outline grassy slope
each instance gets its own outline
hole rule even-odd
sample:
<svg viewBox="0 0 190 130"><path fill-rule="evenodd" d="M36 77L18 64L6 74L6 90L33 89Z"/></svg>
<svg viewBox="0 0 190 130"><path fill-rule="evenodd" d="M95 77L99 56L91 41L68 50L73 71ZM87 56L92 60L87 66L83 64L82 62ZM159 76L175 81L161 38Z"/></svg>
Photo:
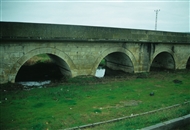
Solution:
<svg viewBox="0 0 190 130"><path fill-rule="evenodd" d="M58 84L53 87L42 88L40 89L35 89L28 91L20 90L8 91L9 85L5 87L1 85L1 89L0 93L1 97L0 113L1 112L0 123L1 129L54 129L65 128L112 119L137 113L145 112L151 110L157 109L190 100L190 71L180 71L179 72L173 73L162 72L160 73L148 74L148 78L142 79L136 79L136 76L126 77L126 80L118 81L112 81L105 83L96 83L93 78L85 79L88 80L83 83L84 79L77 84ZM114 124L110 126L102 126L102 129L134 129L141 128L143 125L137 125L137 121L142 123L142 119L137 118L131 125L127 125L128 122L121 122L121 124ZM184 114L190 113L190 105L171 111L171 115L175 115L179 110L182 114L175 116L180 116ZM176 84L172 81L175 79L181 80L183 84ZM68 82L78 82L80 79L73 79ZM149 96L149 92L154 92L155 96ZM158 114L155 118L158 122L163 120L157 119ZM86 84L89 80L94 84ZM149 119L148 116L145 120ZM162 115L166 115L164 112ZM152 123L156 123L154 120ZM146 123L148 126L150 123Z"/></svg>

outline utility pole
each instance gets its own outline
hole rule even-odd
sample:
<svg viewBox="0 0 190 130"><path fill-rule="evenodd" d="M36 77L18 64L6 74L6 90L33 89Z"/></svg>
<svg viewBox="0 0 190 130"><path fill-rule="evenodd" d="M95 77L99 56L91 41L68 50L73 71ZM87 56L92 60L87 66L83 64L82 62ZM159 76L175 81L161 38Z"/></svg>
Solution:
<svg viewBox="0 0 190 130"><path fill-rule="evenodd" d="M155 25L155 30L157 30L157 17L158 13L160 10L161 9L157 10L153 10L156 12L156 16Z"/></svg>

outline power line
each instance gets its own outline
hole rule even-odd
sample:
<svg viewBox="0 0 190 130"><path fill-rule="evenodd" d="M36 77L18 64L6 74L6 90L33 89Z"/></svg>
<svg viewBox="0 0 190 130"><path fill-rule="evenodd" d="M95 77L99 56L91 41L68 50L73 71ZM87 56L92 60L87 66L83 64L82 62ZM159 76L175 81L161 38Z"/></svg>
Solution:
<svg viewBox="0 0 190 130"><path fill-rule="evenodd" d="M155 25L155 30L157 30L157 19L158 15L157 17L159 11L160 11L160 9L158 10L153 10L156 12L156 16Z"/></svg>

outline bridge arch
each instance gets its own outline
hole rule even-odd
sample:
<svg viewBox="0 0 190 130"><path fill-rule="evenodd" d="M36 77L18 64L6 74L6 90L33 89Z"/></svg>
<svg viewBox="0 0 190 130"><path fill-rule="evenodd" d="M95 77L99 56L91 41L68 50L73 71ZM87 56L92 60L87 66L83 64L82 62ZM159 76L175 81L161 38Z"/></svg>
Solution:
<svg viewBox="0 0 190 130"><path fill-rule="evenodd" d="M10 69L9 78L9 82L13 82L14 84L16 77L16 76L21 67L23 66L25 62L29 60L31 58L37 55L42 54L46 54L50 55L50 58L54 60L54 61L58 63L55 64L59 64L57 65L61 66L61 64L65 64L67 68L68 67L69 69L72 77L72 71L75 67L75 66L69 56L63 52L55 48L37 48L35 49L34 49L26 53L21 57L18 60L12 67L11 71ZM60 61L57 61L58 60Z"/></svg>
<svg viewBox="0 0 190 130"><path fill-rule="evenodd" d="M190 55L188 59L187 58L186 69L190 69Z"/></svg>
<svg viewBox="0 0 190 130"><path fill-rule="evenodd" d="M153 56L150 67L149 69L152 70L156 68L157 69L175 69L175 62L174 55L169 51L164 51L156 53L153 55Z"/></svg>
<svg viewBox="0 0 190 130"><path fill-rule="evenodd" d="M95 62L95 64L93 68L92 69L94 76L96 71L96 70L98 67L101 61L105 58L109 56L111 56L109 57L113 59L111 60L113 60L117 59L118 60L117 58L122 57L120 58L125 58L125 60L123 59L121 60L125 61L120 64L123 64L124 67L125 65L129 67L128 69L128 73L129 71L132 72L137 71L135 70L136 60L133 54L128 50L121 47L112 47L114 48L110 48L106 50L99 56ZM123 69L125 68L121 69L120 70L127 72L127 69Z"/></svg>

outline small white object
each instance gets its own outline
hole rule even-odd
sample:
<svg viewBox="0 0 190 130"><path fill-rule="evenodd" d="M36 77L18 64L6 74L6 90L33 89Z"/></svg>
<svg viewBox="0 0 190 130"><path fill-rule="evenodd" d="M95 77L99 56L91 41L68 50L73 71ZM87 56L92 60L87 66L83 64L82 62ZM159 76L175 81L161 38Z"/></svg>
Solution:
<svg viewBox="0 0 190 130"><path fill-rule="evenodd" d="M104 77L105 71L105 69L97 69L95 75L95 76L100 78L103 77Z"/></svg>

